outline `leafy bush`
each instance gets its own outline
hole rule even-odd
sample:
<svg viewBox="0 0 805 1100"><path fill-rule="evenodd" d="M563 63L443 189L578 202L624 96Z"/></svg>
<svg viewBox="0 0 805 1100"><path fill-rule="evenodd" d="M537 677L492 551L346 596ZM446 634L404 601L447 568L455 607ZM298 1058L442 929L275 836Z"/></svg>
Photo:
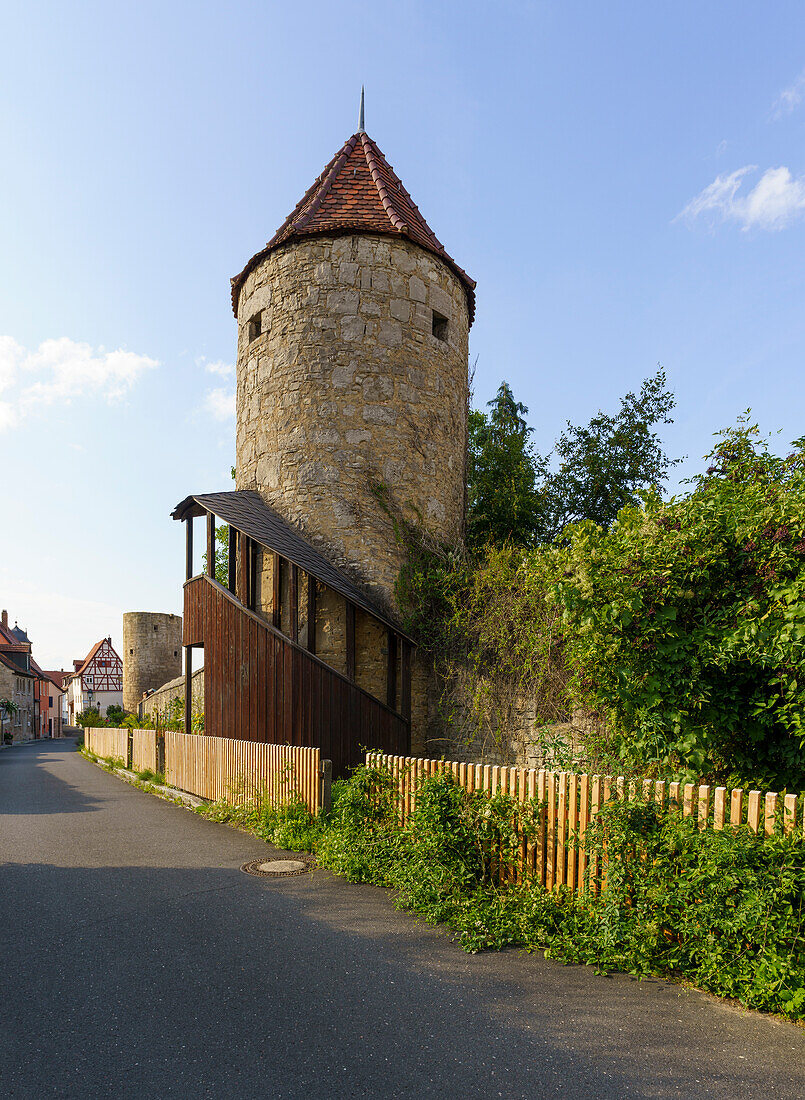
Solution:
<svg viewBox="0 0 805 1100"><path fill-rule="evenodd" d="M103 727L107 725L106 721L102 718L98 709L91 707L81 712L77 715L75 720L77 725L82 728L96 728Z"/></svg>
<svg viewBox="0 0 805 1100"><path fill-rule="evenodd" d="M770 454L755 427L743 425L723 433L706 474L695 479L692 493L664 504L657 495L648 496L642 506L624 509L608 532L588 522L573 529L569 549L555 559L555 596L564 613L565 642L579 696L609 716L618 753L627 766L649 764L738 784L746 780L762 785L801 785L805 767L805 450L802 440L786 459Z"/></svg>

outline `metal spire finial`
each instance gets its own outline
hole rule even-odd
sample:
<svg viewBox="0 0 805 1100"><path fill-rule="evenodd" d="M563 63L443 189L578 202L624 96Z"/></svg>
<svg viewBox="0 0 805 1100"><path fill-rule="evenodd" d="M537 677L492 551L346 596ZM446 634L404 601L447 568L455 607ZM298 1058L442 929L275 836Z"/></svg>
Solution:
<svg viewBox="0 0 805 1100"><path fill-rule="evenodd" d="M359 132L365 132L364 115L364 87L362 84L361 93L360 105L359 120Z"/></svg>

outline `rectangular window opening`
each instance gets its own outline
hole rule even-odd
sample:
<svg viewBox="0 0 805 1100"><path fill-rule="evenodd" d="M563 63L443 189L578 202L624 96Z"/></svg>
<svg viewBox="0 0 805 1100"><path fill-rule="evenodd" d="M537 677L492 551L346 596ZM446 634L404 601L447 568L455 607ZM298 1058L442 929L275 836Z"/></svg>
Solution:
<svg viewBox="0 0 805 1100"><path fill-rule="evenodd" d="M434 310L432 318L432 334L438 339L442 341L447 341L448 335L448 319Z"/></svg>
<svg viewBox="0 0 805 1100"><path fill-rule="evenodd" d="M262 313L258 312L251 317L247 325L247 334L248 342L250 343L260 336L262 331Z"/></svg>

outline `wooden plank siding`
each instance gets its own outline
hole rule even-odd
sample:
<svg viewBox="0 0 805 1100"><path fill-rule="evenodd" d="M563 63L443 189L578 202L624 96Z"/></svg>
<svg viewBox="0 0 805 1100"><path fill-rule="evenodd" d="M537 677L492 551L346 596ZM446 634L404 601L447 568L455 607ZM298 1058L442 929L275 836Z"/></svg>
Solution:
<svg viewBox="0 0 805 1100"><path fill-rule="evenodd" d="M187 581L184 590L184 644L204 646L205 735L258 742L320 748L322 758L332 760L333 777L340 777L361 761L368 748L403 756L410 751L410 722L240 604L224 587L205 575Z"/></svg>

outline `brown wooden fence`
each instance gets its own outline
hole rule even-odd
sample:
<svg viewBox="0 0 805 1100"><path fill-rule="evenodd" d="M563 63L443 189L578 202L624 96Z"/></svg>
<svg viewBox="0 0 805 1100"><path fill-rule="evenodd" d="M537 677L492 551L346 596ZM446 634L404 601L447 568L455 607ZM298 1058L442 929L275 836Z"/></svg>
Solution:
<svg viewBox="0 0 805 1100"><path fill-rule="evenodd" d="M111 758L119 759L126 763L128 751L128 730L113 728L93 728L87 727L84 731L84 741L85 747L98 756L106 759Z"/></svg>
<svg viewBox="0 0 805 1100"><path fill-rule="evenodd" d="M302 798L312 813L317 813L320 807L321 754L319 748L278 745L169 731L165 731L166 782L170 785L209 800L225 799L240 804L253 799L268 800L276 806L296 796Z"/></svg>
<svg viewBox="0 0 805 1100"><path fill-rule="evenodd" d="M770 835L779 829L788 834L797 832L805 838L805 809L799 796L721 787L584 774L415 758L367 753L366 765L385 768L394 776L400 822L406 821L415 807L417 788L425 778L449 773L462 788L492 795L501 792L521 801L539 801L536 836L523 838L516 866L499 867L500 881L519 880L529 873L549 889L562 885L578 892L584 891L588 856L583 843L588 829L607 800L640 797L661 807L681 808L683 815L696 818L701 828L721 829L743 825ZM593 862L589 868L591 882L600 881L602 869Z"/></svg>

